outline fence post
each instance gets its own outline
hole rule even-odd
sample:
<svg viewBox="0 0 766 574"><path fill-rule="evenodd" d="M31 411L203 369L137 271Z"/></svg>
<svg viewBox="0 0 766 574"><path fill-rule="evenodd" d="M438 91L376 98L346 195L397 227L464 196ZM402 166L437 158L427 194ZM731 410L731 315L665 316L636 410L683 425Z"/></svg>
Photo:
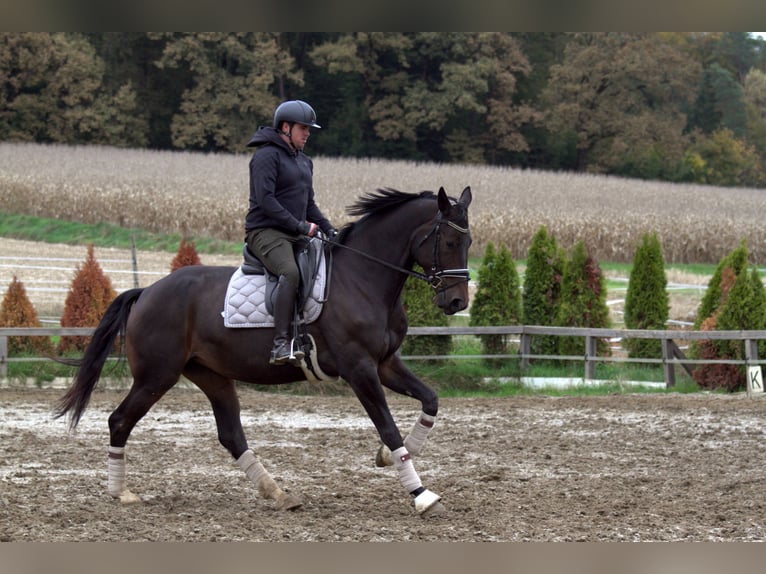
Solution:
<svg viewBox="0 0 766 574"><path fill-rule="evenodd" d="M595 379L595 375L596 363L594 359L597 355L597 338L590 335L586 335L585 340L585 380L587 381Z"/></svg>
<svg viewBox="0 0 766 574"><path fill-rule="evenodd" d="M7 377L7 340L7 336L0 335L0 374L3 378Z"/></svg>
<svg viewBox="0 0 766 574"><path fill-rule="evenodd" d="M138 288L139 286L138 268L137 259L136 247L135 240L135 236L131 234L131 246L132 262L134 282L134 288Z"/></svg>
<svg viewBox="0 0 766 574"><path fill-rule="evenodd" d="M519 350L521 355L521 369L526 370L529 366L530 361L528 355L531 354L531 340L532 336L530 334L522 332L520 339L520 346Z"/></svg>
<svg viewBox="0 0 766 574"><path fill-rule="evenodd" d="M663 364L664 380L667 389L675 386L675 373L674 364L667 362L673 359L674 355L672 347L674 344L672 339L662 339L662 356Z"/></svg>

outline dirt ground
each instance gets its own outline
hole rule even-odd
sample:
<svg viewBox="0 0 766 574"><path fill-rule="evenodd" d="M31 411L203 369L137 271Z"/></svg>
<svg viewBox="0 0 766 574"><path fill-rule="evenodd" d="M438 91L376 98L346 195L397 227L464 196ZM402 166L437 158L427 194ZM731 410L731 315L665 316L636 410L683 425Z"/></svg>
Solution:
<svg viewBox="0 0 766 574"><path fill-rule="evenodd" d="M65 419L53 420L50 412L62 390L0 388L0 541L754 541L766 538L764 441L766 437L766 399L734 395L626 395L585 398L518 397L501 399L443 399L437 424L415 465L426 487L441 495L447 512L426 520L416 515L392 468L374 467L378 437L355 398L348 396L293 396L240 389L243 423L252 448L284 489L303 498L304 506L298 511L279 511L262 498L217 441L211 409L200 391L176 387L139 423L128 444L128 485L144 502L126 506L106 495L107 416L119 402L124 391L98 389L76 432L70 435ZM420 406L407 398L390 396L391 408L403 432L409 430Z"/></svg>

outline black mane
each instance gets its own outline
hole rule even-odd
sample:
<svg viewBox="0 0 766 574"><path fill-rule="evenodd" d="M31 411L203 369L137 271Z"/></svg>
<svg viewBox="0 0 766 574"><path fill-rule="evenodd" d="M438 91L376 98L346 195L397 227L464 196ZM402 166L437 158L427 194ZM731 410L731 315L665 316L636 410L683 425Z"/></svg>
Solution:
<svg viewBox="0 0 766 574"><path fill-rule="evenodd" d="M356 202L347 208L347 214L354 216L365 216L385 211L416 199L428 197L435 197L434 193L430 191L423 191L419 193L409 193L400 191L390 188L382 188L373 193L367 193L359 198Z"/></svg>
<svg viewBox="0 0 766 574"><path fill-rule="evenodd" d="M361 219L346 224L340 231L338 242L343 243L348 234L353 230L356 225L365 219L376 214L380 214L411 201L422 198L435 198L436 194L430 191L423 191L419 193L412 193L404 192L390 188L382 188L370 193L366 193L359 198L356 202L347 208L347 214L354 216L361 217Z"/></svg>

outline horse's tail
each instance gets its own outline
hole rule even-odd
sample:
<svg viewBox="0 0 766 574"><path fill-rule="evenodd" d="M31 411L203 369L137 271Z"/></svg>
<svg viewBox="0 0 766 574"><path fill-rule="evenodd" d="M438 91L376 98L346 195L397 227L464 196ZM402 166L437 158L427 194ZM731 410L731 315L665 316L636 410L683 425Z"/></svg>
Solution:
<svg viewBox="0 0 766 574"><path fill-rule="evenodd" d="M120 334L124 334L127 321L131 308L142 292L143 288L127 290L121 294L110 304L95 331L81 359L61 361L78 367L73 384L59 401L54 416L58 418L70 412L70 430L75 428L88 404L92 393L96 386L106 360L114 345L115 341Z"/></svg>

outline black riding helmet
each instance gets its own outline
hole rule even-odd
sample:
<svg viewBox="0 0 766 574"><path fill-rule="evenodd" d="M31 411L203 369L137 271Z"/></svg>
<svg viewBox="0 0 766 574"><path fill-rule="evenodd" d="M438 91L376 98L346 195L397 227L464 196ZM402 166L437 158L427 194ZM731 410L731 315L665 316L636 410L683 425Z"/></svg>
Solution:
<svg viewBox="0 0 766 574"><path fill-rule="evenodd" d="M299 100L291 100L284 102L277 107L274 114L273 127L278 129L281 122L297 123L315 128L322 128L316 122L316 115L314 110L310 105L303 101Z"/></svg>

